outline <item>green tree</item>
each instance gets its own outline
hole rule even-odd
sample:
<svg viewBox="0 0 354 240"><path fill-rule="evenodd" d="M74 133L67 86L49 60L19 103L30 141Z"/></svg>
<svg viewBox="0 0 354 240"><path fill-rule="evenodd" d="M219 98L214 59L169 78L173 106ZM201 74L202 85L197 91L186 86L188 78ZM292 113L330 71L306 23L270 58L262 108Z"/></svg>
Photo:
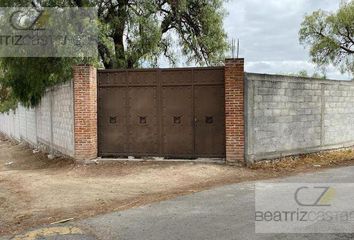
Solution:
<svg viewBox="0 0 354 240"><path fill-rule="evenodd" d="M326 73L321 73L321 74L317 72L315 72L312 76L312 78L323 79L327 79L327 77Z"/></svg>
<svg viewBox="0 0 354 240"><path fill-rule="evenodd" d="M74 63L87 62L96 62L107 68L135 68L147 63L151 65L156 65L159 58L164 55L172 65L176 64L177 57L181 54L183 59L188 63L194 63L198 65L213 65L220 64L224 54L228 47L225 33L222 26L225 13L222 6L223 0L64 0L0 0L0 7L97 7L99 23L98 49L99 55L96 61L92 59L57 58L1 58L5 81L2 85L10 88L15 97L26 105L34 105L38 103L46 88L60 82L70 79L71 67Z"/></svg>
<svg viewBox="0 0 354 240"><path fill-rule="evenodd" d="M38 104L47 87L51 87L58 83L66 81L70 79L72 74L72 67L74 64L85 63L94 63L92 59L68 58L3 58L1 61L1 67L3 70L3 76L0 80L0 85L7 89L11 95L7 97L11 100L4 106L14 107L8 103L17 103L13 99L17 100L26 106L34 106Z"/></svg>
<svg viewBox="0 0 354 240"><path fill-rule="evenodd" d="M131 68L140 66L142 62L149 62L155 64L162 53L174 65L176 61L176 56L175 45L173 39L177 37L176 43L186 58L187 62L195 62L201 65L208 65L220 63L224 52L227 48L226 35L222 26L224 14L221 0L130 0L120 0L116 1L93 1L93 5L98 6L98 16L102 27L99 44L99 51L102 61L106 68ZM83 1L76 1L76 5L83 6Z"/></svg>
<svg viewBox="0 0 354 240"><path fill-rule="evenodd" d="M334 13L330 13L320 10L314 12L310 15L306 16L301 26L299 34L300 43L310 46L310 55L314 63L321 67L324 67L330 64L332 64L340 69L342 73L347 72L354 74L354 1L347 2L343 2L339 10Z"/></svg>
<svg viewBox="0 0 354 240"><path fill-rule="evenodd" d="M7 87L4 83L4 81L2 78L0 81L0 112L4 112L14 108L17 102L14 96L11 91L11 88Z"/></svg>
<svg viewBox="0 0 354 240"><path fill-rule="evenodd" d="M65 0L0 0L0 6L12 7L16 6L55 7L97 7L100 30L98 46L101 61L106 68L130 68L137 67L146 62L155 63L162 54L173 64L176 60L176 44L180 48L187 61L202 65L220 64L224 53L228 48L225 32L223 28L223 20L225 13L223 6L223 0Z"/></svg>
<svg viewBox="0 0 354 240"><path fill-rule="evenodd" d="M296 73L291 73L287 75L291 76L307 78L326 79L327 79L327 77L325 73L319 74L321 73L315 72L313 73L311 77L307 71L307 70L303 69L305 70L300 70L300 71Z"/></svg>
<svg viewBox="0 0 354 240"><path fill-rule="evenodd" d="M309 77L308 72L306 70L302 70L300 71L296 74L293 76L304 77Z"/></svg>

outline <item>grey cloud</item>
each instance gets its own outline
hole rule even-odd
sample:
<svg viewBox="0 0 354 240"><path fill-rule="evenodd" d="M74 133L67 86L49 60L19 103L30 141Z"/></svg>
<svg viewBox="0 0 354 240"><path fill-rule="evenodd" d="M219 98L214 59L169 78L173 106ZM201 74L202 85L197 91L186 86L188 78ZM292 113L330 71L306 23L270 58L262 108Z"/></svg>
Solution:
<svg viewBox="0 0 354 240"><path fill-rule="evenodd" d="M308 50L299 44L298 37L298 32L302 21L305 15L311 13L316 10L321 9L328 11L334 11L339 8L340 0L228 0L224 6L228 14L224 22L224 26L229 38L240 38L240 57L244 57L246 61L246 70L250 72L271 73L295 73L305 69L311 74L315 71L315 66L309 62ZM339 79L350 79L349 75L343 75L333 67L329 67L326 72L330 78ZM163 67L169 66L168 61L162 57L158 64ZM178 66L183 66L186 64L178 64Z"/></svg>
<svg viewBox="0 0 354 240"><path fill-rule="evenodd" d="M257 62L257 64L251 64L253 71L289 72L297 72L303 69L307 69L310 72L314 70L314 66L306 61L309 61L308 51L298 43L298 32L302 21L305 15L319 9L330 11L336 10L339 6L339 1L333 0L235 0L226 3L224 8L230 13L225 20L224 26L230 38L240 38L240 51L241 57L245 57L247 62ZM328 68L329 75L331 75L342 78L349 78L345 75L343 76L333 68ZM293 64L289 64L292 60Z"/></svg>
<svg viewBox="0 0 354 240"><path fill-rule="evenodd" d="M299 71L306 70L311 76L315 72L321 73L321 70L319 69L313 64L307 61L251 61L246 61L245 68L247 72L263 73L274 74L283 74L298 73ZM349 75L342 74L335 68L330 66L327 70L327 77L330 79L334 79L341 80L339 79L347 80L351 78Z"/></svg>

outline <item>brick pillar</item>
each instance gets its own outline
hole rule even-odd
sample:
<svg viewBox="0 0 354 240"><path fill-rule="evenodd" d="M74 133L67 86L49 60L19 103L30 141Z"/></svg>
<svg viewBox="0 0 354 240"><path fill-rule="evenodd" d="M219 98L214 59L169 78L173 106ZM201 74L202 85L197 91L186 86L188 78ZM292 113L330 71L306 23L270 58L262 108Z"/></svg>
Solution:
<svg viewBox="0 0 354 240"><path fill-rule="evenodd" d="M226 159L227 163L232 164L241 164L245 163L245 135L244 112L244 59L225 59L225 112L226 116L225 120L226 128Z"/></svg>
<svg viewBox="0 0 354 240"><path fill-rule="evenodd" d="M87 160L97 158L97 71L93 66L85 65L78 65L73 67L74 83L74 130L75 152L75 159L80 160Z"/></svg>

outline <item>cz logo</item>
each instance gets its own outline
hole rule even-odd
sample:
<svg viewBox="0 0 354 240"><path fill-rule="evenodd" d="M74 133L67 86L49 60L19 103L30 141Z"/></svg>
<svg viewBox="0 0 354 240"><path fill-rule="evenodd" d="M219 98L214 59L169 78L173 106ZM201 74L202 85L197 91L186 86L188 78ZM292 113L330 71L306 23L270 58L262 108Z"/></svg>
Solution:
<svg viewBox="0 0 354 240"><path fill-rule="evenodd" d="M44 26L48 21L49 15L45 10L41 10L33 9L28 11L22 10L17 10L12 13L9 20L12 27L17 30L45 30Z"/></svg>
<svg viewBox="0 0 354 240"><path fill-rule="evenodd" d="M295 199L296 203L300 206L308 206L325 207L331 206L330 202L332 201L335 195L335 191L334 188L330 187L315 187L311 188L306 186L305 186L298 188L295 192ZM313 199L313 201L305 201L304 199L305 194L307 197L310 193L311 195L315 192L313 191L316 190L317 198Z"/></svg>

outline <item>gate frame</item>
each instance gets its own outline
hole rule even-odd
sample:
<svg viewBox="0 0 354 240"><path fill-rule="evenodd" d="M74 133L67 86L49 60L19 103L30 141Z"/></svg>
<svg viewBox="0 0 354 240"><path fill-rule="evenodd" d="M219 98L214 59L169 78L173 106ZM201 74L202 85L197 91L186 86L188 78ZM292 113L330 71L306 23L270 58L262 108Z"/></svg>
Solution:
<svg viewBox="0 0 354 240"><path fill-rule="evenodd" d="M113 153L102 151L102 142L99 140L102 133L98 123L98 152L99 156L130 156L143 157L156 156L170 158L179 158L170 153L165 154L162 152L163 146L163 139L162 134L164 131L162 125L164 117L162 116L163 106L161 105L163 90L170 87L189 87L192 91L192 99L191 103L193 115L196 118L196 109L199 108L195 104L195 89L204 86L218 86L222 87L223 96L225 94L224 90L225 86L224 77L224 67L220 66L218 67L210 67L166 68L128 69L118 69L98 70L98 85L97 89L99 102L103 95L99 94L101 90L107 88L113 88L118 87L127 89L137 87L151 87L156 88L156 92L158 97L156 109L158 113L158 136L159 150L157 153L153 153L121 152L117 152ZM184 153L176 154L181 158L220 158L224 159L226 156L226 151L225 140L223 146L223 154L201 154L196 151L196 138L197 140L195 121L192 128L193 134L193 153ZM130 82L129 83L130 75L136 73L143 73L155 75L155 80L150 80L147 82L141 81L140 83ZM185 78L181 81L172 80L168 78L161 79L161 73L178 73L180 72L187 74L191 78ZM197 79L196 77L199 71L203 71L204 70L215 70L220 74L220 78L211 78L209 73L204 77ZM116 74L121 75L113 81L108 74ZM98 101L98 114L100 114L100 105ZM223 131L223 135L226 135L224 127ZM129 142L130 137L128 134L127 141ZM223 103L223 112L225 111L224 107L225 103ZM99 79L101 73L103 77ZM129 123L127 127L129 130ZM100 117L98 117L99 122Z"/></svg>
<svg viewBox="0 0 354 240"><path fill-rule="evenodd" d="M97 70L93 66L87 65L78 65L73 67L74 83L74 125L75 147L75 159L80 160L87 160L97 158L98 154L97 105ZM225 128L226 162L231 165L240 164L245 164L245 105L244 63L244 58L239 59L226 59L224 68L225 94Z"/></svg>

